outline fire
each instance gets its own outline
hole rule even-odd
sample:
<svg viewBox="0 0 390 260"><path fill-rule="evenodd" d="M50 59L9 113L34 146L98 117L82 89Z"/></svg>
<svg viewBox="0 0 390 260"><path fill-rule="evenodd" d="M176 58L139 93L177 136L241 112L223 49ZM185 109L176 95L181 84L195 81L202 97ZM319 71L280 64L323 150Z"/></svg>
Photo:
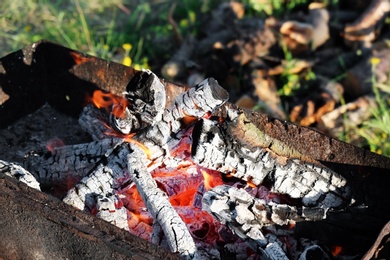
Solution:
<svg viewBox="0 0 390 260"><path fill-rule="evenodd" d="M111 93L106 93L100 90L95 90L92 97L87 97L87 101L92 103L96 107L100 109L103 108L109 113L112 113L115 117L120 118L124 118L125 112L128 105L128 100L124 98ZM108 130L106 134L110 136L114 136L118 137L123 138L125 142L131 142L137 144L144 152L149 159L151 155L149 150L146 146L139 142L133 139L135 133L132 133L125 135L113 130L110 126L106 125Z"/></svg>
<svg viewBox="0 0 390 260"><path fill-rule="evenodd" d="M219 173L217 174L211 174L212 171L209 171L201 170L202 176L203 174L204 181L204 185L207 191L213 188L214 187L224 184L223 183L222 179Z"/></svg>
<svg viewBox="0 0 390 260"><path fill-rule="evenodd" d="M88 102L89 101L95 105L95 107L99 108L104 108L118 118L123 118L125 114L126 107L128 106L128 102L125 98L115 95L111 93L106 93L100 90L96 90L91 98L88 98Z"/></svg>
<svg viewBox="0 0 390 260"><path fill-rule="evenodd" d="M170 198L169 196L169 200L173 207L174 206L187 206L192 205L194 197L196 193L197 189L197 187L192 187L186 190L181 193L173 195Z"/></svg>
<svg viewBox="0 0 390 260"><path fill-rule="evenodd" d="M183 132L180 140L175 146L170 148L168 156L175 158L181 162L173 168L167 167L164 163L153 170L151 174L155 180L159 188L166 192L170 202L188 227L192 235L197 239L214 244L218 241L224 241L220 237L218 231L221 227L220 223L214 220L210 214L201 210L201 202L200 198L204 192L224 183L220 172L205 169L195 164L191 159L192 131L192 125L196 118L189 116L185 116L182 120L183 125L187 127ZM146 211L146 206L141 197L135 185L132 184L119 191L117 195L121 198L118 207L123 206L127 209L128 223L129 229L131 233L149 241L152 231L153 220L150 214ZM97 89L88 100L90 102L99 109L104 109L118 118L123 118L129 102L124 98ZM131 142L137 144L150 159L151 157L151 151L142 143L134 139L136 133L124 134L118 132L107 125L108 132L105 134L122 138L126 142ZM119 184L123 181L118 180Z"/></svg>

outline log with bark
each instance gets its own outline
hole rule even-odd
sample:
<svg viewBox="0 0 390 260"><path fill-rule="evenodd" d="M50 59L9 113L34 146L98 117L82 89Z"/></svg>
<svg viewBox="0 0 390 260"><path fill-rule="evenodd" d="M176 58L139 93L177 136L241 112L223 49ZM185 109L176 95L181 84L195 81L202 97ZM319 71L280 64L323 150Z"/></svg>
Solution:
<svg viewBox="0 0 390 260"><path fill-rule="evenodd" d="M89 214L84 213L70 206L63 203L59 199L31 188L26 185L0 173L0 230L1 234L0 245L0 254L3 259L35 259L39 258L50 259L60 259L71 258L75 259L86 258L94 259L109 258L124 259L135 258L158 259L180 259L179 257L148 242Z"/></svg>

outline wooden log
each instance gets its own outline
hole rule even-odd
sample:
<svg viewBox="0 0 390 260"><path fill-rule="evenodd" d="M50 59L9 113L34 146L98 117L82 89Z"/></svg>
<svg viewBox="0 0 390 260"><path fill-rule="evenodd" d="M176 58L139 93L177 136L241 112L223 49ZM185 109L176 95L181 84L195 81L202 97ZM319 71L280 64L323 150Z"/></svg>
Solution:
<svg viewBox="0 0 390 260"><path fill-rule="evenodd" d="M269 242L262 232L262 227L275 224L282 225L294 224L300 221L317 221L325 218L327 210L321 207L313 208L291 206L284 204L279 204L272 202L267 202L261 199L256 198L247 193L245 190L226 185L220 185L205 193L202 202L202 208L207 211L228 227L238 236L249 244L254 251L261 251L259 248L265 247Z"/></svg>
<svg viewBox="0 0 390 260"><path fill-rule="evenodd" d="M39 258L50 259L109 259L113 257L119 259L139 258L146 259L180 259L178 256L131 234L89 214L84 213L68 205L62 203L59 199L31 188L16 180L0 173L0 257L7 259L35 259Z"/></svg>
<svg viewBox="0 0 390 260"><path fill-rule="evenodd" d="M90 211L96 206L96 201L97 195L110 193L114 194L116 189L120 187L122 183L128 182L130 177L125 171L127 167L127 156L130 152L128 145L122 144L114 148L109 156L104 160L102 160L90 174L82 179L76 186L69 190L63 201L81 210Z"/></svg>
<svg viewBox="0 0 390 260"><path fill-rule="evenodd" d="M322 206L326 208L344 206L350 204L350 191L345 178L329 169L307 162L302 161L303 155L291 150L287 151L283 145L263 134L242 115L240 116L232 109L220 127L214 122L205 119L199 123L194 130L193 136L192 155L196 163L206 168L220 171L226 174L230 174L243 180L259 185L267 179L272 180L271 191L283 194L287 194L293 198L301 198L304 206ZM283 151L286 157L281 156ZM274 152L271 151L274 146Z"/></svg>
<svg viewBox="0 0 390 260"><path fill-rule="evenodd" d="M197 259L199 258L195 244L187 227L183 221L179 216L170 203L166 194L158 188L156 183L151 176L146 167L147 160L146 160L146 155L137 147L133 145L132 151L128 156L128 169L133 181L136 185L139 192L149 211L158 222L165 234L169 247L172 252L178 252L184 259Z"/></svg>
<svg viewBox="0 0 390 260"><path fill-rule="evenodd" d="M58 147L54 148L52 152L48 151L39 156L29 156L24 163L25 167L36 177L41 185L48 187L56 183L63 184L71 180L79 180L88 175L104 156L108 156L111 150L119 141L115 139L108 138L101 141L96 141L88 143Z"/></svg>

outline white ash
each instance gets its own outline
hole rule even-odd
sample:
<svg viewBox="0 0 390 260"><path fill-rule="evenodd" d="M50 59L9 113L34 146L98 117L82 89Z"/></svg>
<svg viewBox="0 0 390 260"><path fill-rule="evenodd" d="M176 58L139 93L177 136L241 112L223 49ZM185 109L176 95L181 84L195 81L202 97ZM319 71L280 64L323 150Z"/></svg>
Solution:
<svg viewBox="0 0 390 260"><path fill-rule="evenodd" d="M26 184L30 187L35 189L40 190L40 184L30 172L26 170L21 166L17 164L13 163L5 162L7 161L0 160L0 173L4 173L6 175L14 178Z"/></svg>

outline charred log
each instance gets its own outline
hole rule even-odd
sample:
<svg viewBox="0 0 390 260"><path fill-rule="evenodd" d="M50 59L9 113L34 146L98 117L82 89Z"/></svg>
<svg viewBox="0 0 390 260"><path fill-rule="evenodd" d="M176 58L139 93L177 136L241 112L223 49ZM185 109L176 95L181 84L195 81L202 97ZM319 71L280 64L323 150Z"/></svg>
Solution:
<svg viewBox="0 0 390 260"><path fill-rule="evenodd" d="M153 179L145 166L145 162L147 162L145 154L138 147L133 147L131 152L128 156L128 167L130 175L141 195L141 196L153 218L157 220L167 238L170 249L173 252L179 252L182 257L186 259L196 259L199 257L197 253L195 244L187 228L187 227L169 202L166 194L158 188L156 183Z"/></svg>
<svg viewBox="0 0 390 260"><path fill-rule="evenodd" d="M209 120L203 120L194 131L194 143L192 147L192 154L195 161L204 167L214 169L258 185L264 182L267 178L273 180L271 190L278 193L287 194L293 198L302 198L303 205L310 206L323 206L327 208L349 204L350 196L350 189L347 185L345 178L330 170L313 164L301 161L305 157L295 151L287 150L285 146L261 132L248 121L231 111L230 117L219 128L216 123ZM282 157L281 152L288 153L289 157ZM249 139L252 143L244 142ZM227 130L222 132L221 128ZM258 145L254 145L258 141Z"/></svg>

